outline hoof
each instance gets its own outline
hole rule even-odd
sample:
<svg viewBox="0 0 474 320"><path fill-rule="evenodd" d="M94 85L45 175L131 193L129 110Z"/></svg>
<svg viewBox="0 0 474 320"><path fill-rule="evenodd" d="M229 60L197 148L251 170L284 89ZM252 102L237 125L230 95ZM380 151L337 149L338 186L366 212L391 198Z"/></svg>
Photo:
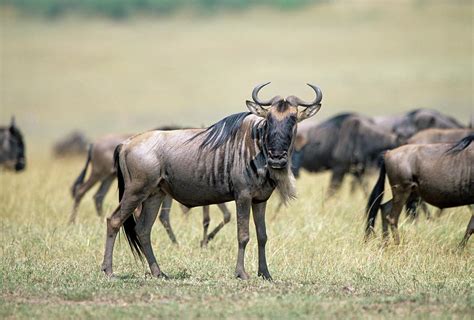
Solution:
<svg viewBox="0 0 474 320"><path fill-rule="evenodd" d="M258 275L260 278L261 276L263 280L273 281L272 277L271 276L268 271L264 272L258 272Z"/></svg>
<svg viewBox="0 0 474 320"><path fill-rule="evenodd" d="M165 273L161 272L159 273L153 274L153 277L158 279L169 280L169 278Z"/></svg>
<svg viewBox="0 0 474 320"><path fill-rule="evenodd" d="M206 241L201 241L200 243L200 247L203 248L207 248L208 242Z"/></svg>
<svg viewBox="0 0 474 320"><path fill-rule="evenodd" d="M111 272L109 272L105 270L101 270L103 271L105 276L109 279L117 279L117 278L114 273L110 271Z"/></svg>
<svg viewBox="0 0 474 320"><path fill-rule="evenodd" d="M237 271L236 274L236 278L238 278L242 280L246 280L250 279L249 275L244 271Z"/></svg>

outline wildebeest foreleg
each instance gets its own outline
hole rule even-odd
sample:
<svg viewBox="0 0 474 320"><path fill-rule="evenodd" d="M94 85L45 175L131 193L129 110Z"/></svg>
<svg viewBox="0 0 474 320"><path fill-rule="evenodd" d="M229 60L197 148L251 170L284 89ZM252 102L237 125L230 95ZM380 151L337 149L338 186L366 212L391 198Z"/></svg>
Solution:
<svg viewBox="0 0 474 320"><path fill-rule="evenodd" d="M403 189L400 185L392 188L393 197L392 202L392 209L388 217L388 221L391 229L395 244L398 245L400 244L400 239L398 229L398 225L399 217L404 206L407 200L410 195L410 190Z"/></svg>
<svg viewBox="0 0 474 320"><path fill-rule="evenodd" d="M207 241L208 241L212 240L219 231L223 228L225 224L229 223L231 218L231 214L226 205L224 204L226 203L220 203L222 204L217 204L218 207L221 211L223 215L223 221L217 226L214 229L207 237Z"/></svg>
<svg viewBox="0 0 474 320"><path fill-rule="evenodd" d="M111 175L106 178L106 179L102 180L102 181L98 190L95 194L94 197L94 201L96 209L97 214L98 216L102 216L103 212L103 201L115 178L115 175Z"/></svg>
<svg viewBox="0 0 474 320"><path fill-rule="evenodd" d="M474 232L474 215L472 215L468 225L464 236L462 240L459 245L460 248L464 248L468 241L470 237Z"/></svg>
<svg viewBox="0 0 474 320"><path fill-rule="evenodd" d="M267 238L265 220L266 202L259 203L253 203L252 206L253 217L256 229L257 238L258 242L258 262L259 260L258 269L258 276L260 276L264 279L271 280L272 278L268 270L266 259L266 254L265 249Z"/></svg>
<svg viewBox="0 0 474 320"><path fill-rule="evenodd" d="M90 190L99 180L98 176L92 173L86 182L80 186L75 194L74 199L74 203L72 211L69 219L69 223L71 224L75 223L75 221L77 214L78 208L81 201L86 192Z"/></svg>
<svg viewBox="0 0 474 320"><path fill-rule="evenodd" d="M165 273L162 273L156 260L151 244L151 233L152 227L156 219L160 207L166 194L160 193L150 196L143 204L142 211L135 227L136 231L141 243L145 257L149 265L151 273L155 277L166 277Z"/></svg>
<svg viewBox="0 0 474 320"><path fill-rule="evenodd" d="M238 246L238 252L236 268L235 273L236 277L240 278L244 280L249 279L249 277L245 270L244 264L245 250L246 246L249 241L249 220L250 212L251 200L247 198L242 199L236 199L237 215L237 224Z"/></svg>
<svg viewBox="0 0 474 320"><path fill-rule="evenodd" d="M162 201L161 211L159 217L160 221L165 229L170 239L173 244L178 244L170 223L170 218L169 213L171 208L172 202L172 197L169 195L165 195L164 199Z"/></svg>
<svg viewBox="0 0 474 320"><path fill-rule="evenodd" d="M333 169L333 170L330 182L329 188L327 191L326 198L330 198L331 197L339 190L342 184L345 175L345 171L338 168L337 169Z"/></svg>

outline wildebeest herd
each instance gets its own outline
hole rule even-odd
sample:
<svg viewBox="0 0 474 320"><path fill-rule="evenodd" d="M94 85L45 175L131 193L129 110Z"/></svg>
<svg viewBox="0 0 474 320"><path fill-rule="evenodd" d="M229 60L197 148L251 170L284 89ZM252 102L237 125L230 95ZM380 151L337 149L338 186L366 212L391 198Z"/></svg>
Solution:
<svg viewBox="0 0 474 320"><path fill-rule="evenodd" d="M224 202L236 201L238 251L235 275L243 280L249 278L244 266L245 249L249 240L249 222L252 209L258 244L258 275L266 279L271 279L266 260L265 247L267 241L265 215L267 201L275 190L285 204L295 196L295 180L302 168L310 172L331 171L331 180L326 196L331 197L340 187L346 174L354 176L354 187L358 185L368 194L365 177L371 172L379 171L379 177L372 191L368 196L366 238L373 233L377 213L381 210L383 238L386 242L390 226L396 245L400 242L398 231L399 216L404 206L409 214L415 217L419 207L427 209L425 202L441 209L474 204L474 131L453 118L433 110L418 109L402 115L373 117L352 113L340 114L320 123L302 121L315 115L321 107L322 93L318 86L308 84L315 92L314 100L307 102L295 96L277 96L263 101L258 95L267 82L254 88L251 101L246 101L248 111L231 115L204 129L169 127L162 127L136 135L128 134L106 135L88 146L85 166L72 185L71 191L74 201L69 223L75 223L81 198L96 184L100 184L94 198L97 215L102 216L104 197L117 177L119 192L119 205L107 219L106 240L102 270L109 276L113 275L112 262L115 239L122 226L133 252L140 258L145 257L153 276L166 277L160 268L153 252L150 237L153 225L158 215L172 242L177 242L170 223L169 215L172 199L178 201L185 212L192 207L203 206L203 239L200 244L205 246L230 219L231 215ZM21 133L13 119L9 126L0 128L0 163L4 168L19 171L25 169L25 145ZM209 206L217 203L225 219L209 234ZM464 247L474 230L474 214L470 220L460 246ZM391 187L393 199L382 204L386 176ZM63 142L61 148L67 148L68 143ZM81 151L86 148L80 140Z"/></svg>

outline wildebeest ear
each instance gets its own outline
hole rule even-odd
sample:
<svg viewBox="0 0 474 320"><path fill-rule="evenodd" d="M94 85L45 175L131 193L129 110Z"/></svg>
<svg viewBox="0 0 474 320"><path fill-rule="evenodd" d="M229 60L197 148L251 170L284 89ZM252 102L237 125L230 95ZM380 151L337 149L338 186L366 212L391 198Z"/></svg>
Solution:
<svg viewBox="0 0 474 320"><path fill-rule="evenodd" d="M252 101L247 100L246 103L247 106L251 113L260 117L264 118L267 116L268 110L267 110L261 106L256 103Z"/></svg>
<svg viewBox="0 0 474 320"><path fill-rule="evenodd" d="M316 104L318 105L311 106L306 108L302 111L298 113L298 122L300 122L315 115L320 109L321 108L321 104Z"/></svg>

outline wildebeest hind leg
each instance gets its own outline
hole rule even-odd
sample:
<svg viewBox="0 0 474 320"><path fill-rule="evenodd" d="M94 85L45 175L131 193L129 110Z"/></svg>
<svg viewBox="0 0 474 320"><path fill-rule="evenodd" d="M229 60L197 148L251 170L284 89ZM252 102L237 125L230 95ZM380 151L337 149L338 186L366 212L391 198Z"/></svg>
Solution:
<svg viewBox="0 0 474 320"><path fill-rule="evenodd" d="M459 245L460 248L464 248L468 241L470 237L474 231L474 215L472 215L468 225L464 236L462 240Z"/></svg>
<svg viewBox="0 0 474 320"><path fill-rule="evenodd" d="M84 195L99 181L99 176L95 175L92 173L91 175L85 183L80 186L75 194L74 199L74 203L72 211L69 219L69 223L71 224L75 223L76 218L79 205Z"/></svg>
<svg viewBox="0 0 474 320"><path fill-rule="evenodd" d="M208 229L210 222L209 206L207 205L202 207L203 209L203 238L200 245L203 247L207 246L208 240Z"/></svg>
<svg viewBox="0 0 474 320"><path fill-rule="evenodd" d="M151 273L154 277L166 277L165 273L162 273L156 260L151 244L151 233L152 227L156 219L160 206L165 198L165 194L160 192L151 196L143 202L142 211L136 225L135 229L140 240L143 250L146 259L149 265Z"/></svg>
<svg viewBox="0 0 474 320"><path fill-rule="evenodd" d="M103 212L103 203L105 196L110 188L115 178L115 175L111 175L102 181L98 190L95 194L94 197L94 201L96 209L97 214L98 216L102 216Z"/></svg>
<svg viewBox="0 0 474 320"><path fill-rule="evenodd" d="M388 238L389 233L388 230L388 216L390 213L392 209L393 204L393 200L392 199L387 202L381 205L380 210L381 210L382 222L382 235L384 242L386 242Z"/></svg>
<svg viewBox="0 0 474 320"><path fill-rule="evenodd" d="M392 209L388 217L388 221L391 229L395 244L397 245L400 244L400 239L398 229L398 225L399 217L403 208L403 207L407 200L410 195L410 190L403 189L399 186L392 188L393 197L392 201Z"/></svg>
<svg viewBox="0 0 474 320"><path fill-rule="evenodd" d="M106 275L111 276L113 275L112 262L113 252L115 241L117 234L125 221L131 216L140 203L144 200L145 196L140 193L136 193L126 190L119 206L107 220L107 230L106 241L103 264L102 265L102 269Z"/></svg>
<svg viewBox="0 0 474 320"><path fill-rule="evenodd" d="M224 202L220 204L217 204L218 208L220 209L223 214L223 221L217 226L214 229L207 237L208 242L209 241L212 240L215 236L224 226L225 224L229 223L231 218L231 214Z"/></svg>
<svg viewBox="0 0 474 320"><path fill-rule="evenodd" d="M169 195L165 195L163 201L162 199L161 211L159 217L160 221L165 229L170 239L173 244L178 244L170 223L170 217L169 213L171 208L172 202L172 197Z"/></svg>
<svg viewBox="0 0 474 320"><path fill-rule="evenodd" d="M265 218L266 202L262 202L257 204L252 204L253 219L255 224L258 244L258 259L259 263L258 268L258 276L261 276L263 279L272 280L272 278L268 270L266 259L266 255L265 248L267 240L266 227L265 222Z"/></svg>

